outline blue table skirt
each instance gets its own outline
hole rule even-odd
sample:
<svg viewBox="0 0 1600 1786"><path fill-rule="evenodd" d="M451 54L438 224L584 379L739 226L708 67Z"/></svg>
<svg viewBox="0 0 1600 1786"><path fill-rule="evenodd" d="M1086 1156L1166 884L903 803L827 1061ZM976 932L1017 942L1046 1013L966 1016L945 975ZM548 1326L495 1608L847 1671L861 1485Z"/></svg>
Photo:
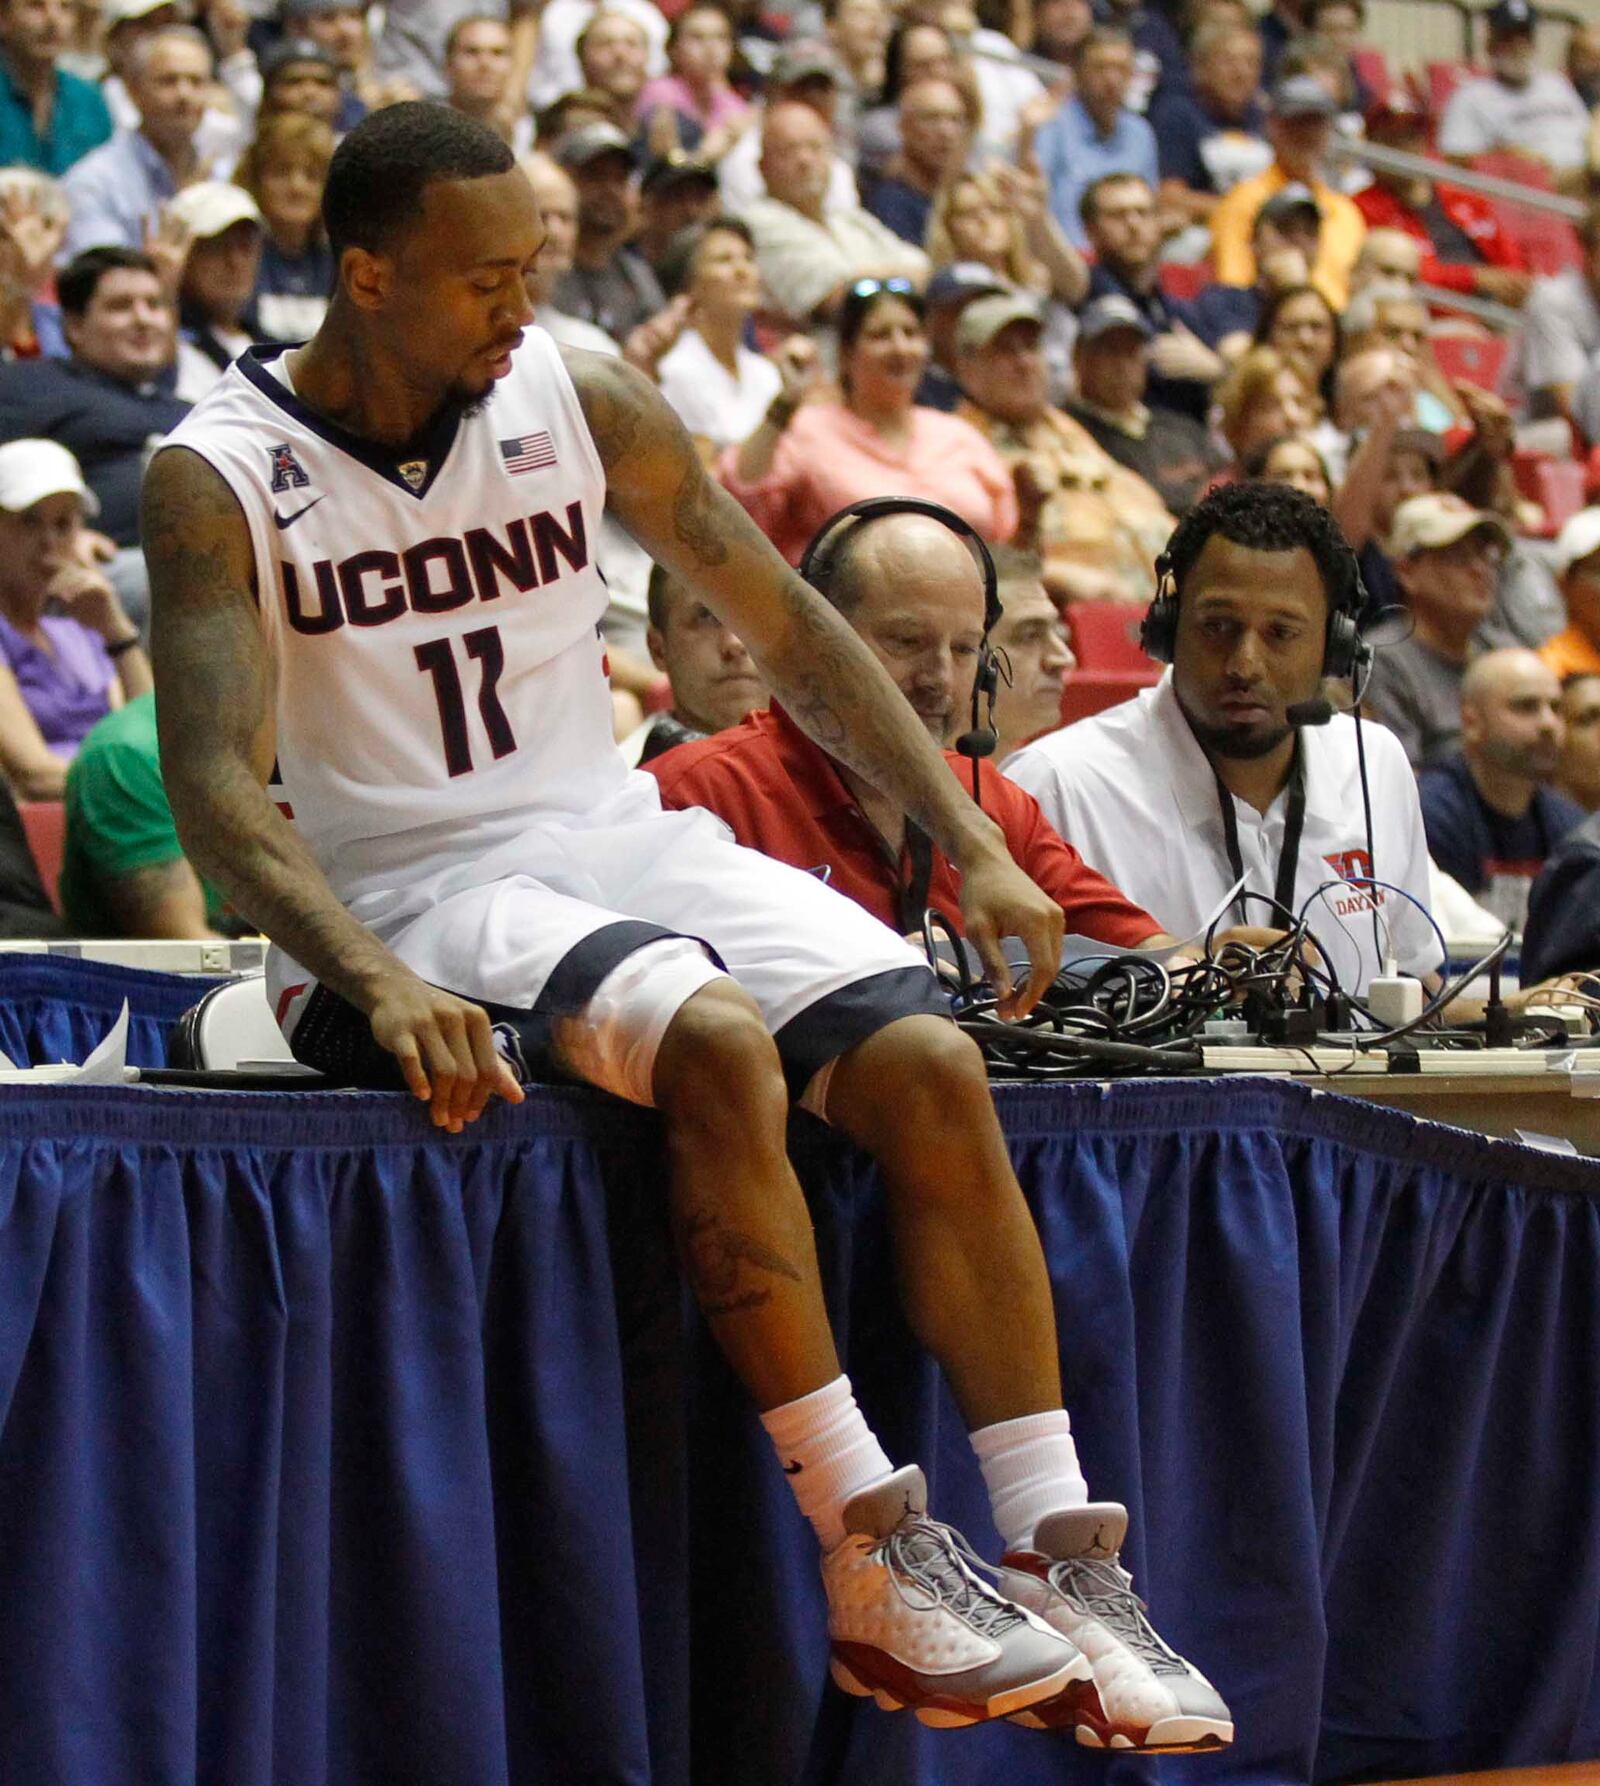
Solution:
<svg viewBox="0 0 1600 1786"><path fill-rule="evenodd" d="M82 1062L114 1025L125 1000L130 1008L126 1061L141 1068L166 1065L168 1037L178 1018L218 982L218 977L162 973L64 957L0 952L0 1049L16 1066Z"/></svg>
<svg viewBox="0 0 1600 1786"><path fill-rule="evenodd" d="M8 1786L310 1786L653 1782L661 1786L980 1786L1157 1778L1152 1762L1110 1762L1013 1726L936 1734L829 1688L815 1549L754 1419L686 1306L667 1243L661 1134L653 1119L589 1093L547 1091L453 1139L435 1134L405 1099L310 1094L247 1097L16 1088L0 1092L0 1776ZM1599 1167L1451 1131L1283 1082L1007 1089L1001 1111L1051 1261L1068 1398L1092 1490L1132 1508L1131 1562L1164 1630L1214 1675L1239 1718L1234 1752L1161 1764L1169 1780L1352 1780L1600 1754L1595 1651L1600 1626ZM995 1554L982 1486L950 1399L898 1314L874 1170L803 1118L793 1132L846 1365L892 1456L929 1465L937 1508Z"/></svg>

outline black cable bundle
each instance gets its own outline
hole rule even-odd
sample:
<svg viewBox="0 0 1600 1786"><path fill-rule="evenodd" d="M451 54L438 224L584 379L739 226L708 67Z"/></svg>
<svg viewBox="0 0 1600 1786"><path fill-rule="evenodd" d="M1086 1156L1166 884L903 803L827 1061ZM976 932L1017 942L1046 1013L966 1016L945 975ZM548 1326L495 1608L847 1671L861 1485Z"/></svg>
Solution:
<svg viewBox="0 0 1600 1786"><path fill-rule="evenodd" d="M1303 923L1269 947L1258 950L1230 940L1205 961L1168 963L1153 955L1122 953L1077 958L1067 963L1041 1001L1026 1018L1002 1022L991 986L973 975L964 944L944 914L931 909L924 914L923 941L930 961L951 987L952 1015L983 1051L992 1078L1008 1080L1048 1080L1115 1077L1138 1073L1182 1074L1200 1071L1203 1064L1197 1039L1209 1019L1236 1014L1246 998L1288 1010L1312 985Z"/></svg>

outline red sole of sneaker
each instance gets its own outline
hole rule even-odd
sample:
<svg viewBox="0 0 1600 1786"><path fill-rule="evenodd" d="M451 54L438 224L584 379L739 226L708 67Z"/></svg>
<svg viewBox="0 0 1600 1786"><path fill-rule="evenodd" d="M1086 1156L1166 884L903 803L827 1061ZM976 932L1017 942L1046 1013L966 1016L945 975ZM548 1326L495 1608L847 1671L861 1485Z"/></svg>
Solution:
<svg viewBox="0 0 1600 1786"><path fill-rule="evenodd" d="M1010 1715L1010 1721L1029 1728L1074 1731L1082 1727L1100 1730L1107 1729L1097 1689L1092 1679L1074 1680L1053 1699Z"/></svg>
<svg viewBox="0 0 1600 1786"><path fill-rule="evenodd" d="M923 1724L937 1728L958 1728L1014 1714L1019 1704L1031 1703L1026 1694L1035 1691L1037 1701L1057 1697L1066 1681L1058 1676L982 1703L930 1692L923 1681L896 1659L869 1645L835 1641L829 1670L836 1685L856 1697L872 1697L883 1710L911 1709Z"/></svg>

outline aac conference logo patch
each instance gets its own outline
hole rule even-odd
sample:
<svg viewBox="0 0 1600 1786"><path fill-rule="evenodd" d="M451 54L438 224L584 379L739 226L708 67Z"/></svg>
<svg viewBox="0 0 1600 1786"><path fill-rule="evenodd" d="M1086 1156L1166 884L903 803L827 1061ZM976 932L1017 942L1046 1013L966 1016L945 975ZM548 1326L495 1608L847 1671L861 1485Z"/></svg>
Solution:
<svg viewBox="0 0 1600 1786"><path fill-rule="evenodd" d="M271 493L279 494L294 488L308 488L310 480L288 443L279 443L268 447L271 464Z"/></svg>

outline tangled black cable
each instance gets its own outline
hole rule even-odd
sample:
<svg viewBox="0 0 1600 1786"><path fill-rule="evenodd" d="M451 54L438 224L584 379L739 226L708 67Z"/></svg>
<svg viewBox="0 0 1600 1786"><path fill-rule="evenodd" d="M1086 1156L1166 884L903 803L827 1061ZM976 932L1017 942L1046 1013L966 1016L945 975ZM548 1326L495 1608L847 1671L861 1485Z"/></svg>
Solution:
<svg viewBox="0 0 1600 1786"><path fill-rule="evenodd" d="M1204 1068L1198 1040L1208 1020L1237 1015L1247 998L1262 1007L1287 1008L1312 985L1312 973L1337 990L1332 969L1316 967L1303 921L1268 946L1258 949L1229 938L1200 961L1163 961L1159 956L1129 953L1082 956L1067 961L1043 998L1024 1019L1000 1020L994 990L974 973L967 947L943 912L928 909L921 929L928 958L950 989L952 1015L981 1048L993 1079L1044 1080L1117 1077L1135 1073L1191 1074Z"/></svg>

